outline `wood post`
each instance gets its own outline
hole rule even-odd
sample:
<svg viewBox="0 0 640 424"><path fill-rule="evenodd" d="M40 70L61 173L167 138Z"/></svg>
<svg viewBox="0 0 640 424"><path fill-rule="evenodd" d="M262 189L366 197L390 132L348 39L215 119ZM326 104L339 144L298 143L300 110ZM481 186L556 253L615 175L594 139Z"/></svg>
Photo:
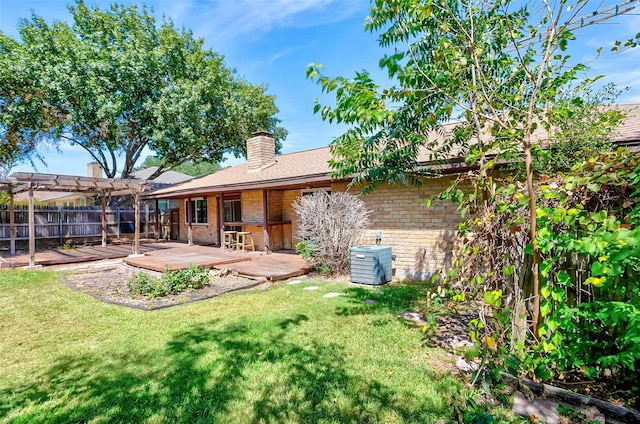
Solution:
<svg viewBox="0 0 640 424"><path fill-rule="evenodd" d="M106 208L106 197L105 193L102 193L101 200L101 209L102 213L101 217L102 237L102 247L106 247L107 243L107 231Z"/></svg>
<svg viewBox="0 0 640 424"><path fill-rule="evenodd" d="M221 193L219 200L218 207L218 215L219 229L218 238L220 247L223 247L223 243L224 223L224 193Z"/></svg>
<svg viewBox="0 0 640 424"><path fill-rule="evenodd" d="M136 189L135 194L135 206L134 229L134 238L133 255L140 255L140 191Z"/></svg>
<svg viewBox="0 0 640 424"><path fill-rule="evenodd" d="M161 228L159 220L159 200L155 198L155 234L156 240L160 240L160 230Z"/></svg>
<svg viewBox="0 0 640 424"><path fill-rule="evenodd" d="M189 246L193 245L192 223L192 204L191 197L188 197L187 202L186 208L187 220L187 238L188 244Z"/></svg>
<svg viewBox="0 0 640 424"><path fill-rule="evenodd" d="M30 182L29 187L28 214L29 230L29 266L31 267L35 266L35 222L34 199L34 193L33 186Z"/></svg>
<svg viewBox="0 0 640 424"><path fill-rule="evenodd" d="M268 194L267 190L263 190L263 225L264 243L264 247L265 251L270 251L270 243L268 229L268 222L269 218L268 213Z"/></svg>
<svg viewBox="0 0 640 424"><path fill-rule="evenodd" d="M10 235L10 254L15 256L15 240L16 236L15 221L14 197L13 191L10 191L9 206L9 223L10 225L9 229Z"/></svg>

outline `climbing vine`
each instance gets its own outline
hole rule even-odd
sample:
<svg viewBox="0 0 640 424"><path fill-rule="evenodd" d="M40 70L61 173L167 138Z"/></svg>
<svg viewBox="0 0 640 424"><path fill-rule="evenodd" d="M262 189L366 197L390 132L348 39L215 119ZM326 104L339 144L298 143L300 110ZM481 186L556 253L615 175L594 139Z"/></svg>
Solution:
<svg viewBox="0 0 640 424"><path fill-rule="evenodd" d="M577 372L589 378L607 379L638 394L640 359L640 195L640 158L624 148L613 152L604 152L587 158L566 171L552 177L543 175L535 185L539 200L536 212L539 229L537 240L541 254L540 325L531 327L531 291L528 285L531 260L531 241L526 230L528 223L528 200L522 185L508 176L493 178L495 186L490 204L460 226L461 244L455 266L447 275L447 280L458 288L457 300L462 300L474 292L480 292L485 305L478 320L472 322L471 335L483 346L487 361L501 369L542 380L554 378L560 381ZM460 202L469 203L468 194L458 194Z"/></svg>

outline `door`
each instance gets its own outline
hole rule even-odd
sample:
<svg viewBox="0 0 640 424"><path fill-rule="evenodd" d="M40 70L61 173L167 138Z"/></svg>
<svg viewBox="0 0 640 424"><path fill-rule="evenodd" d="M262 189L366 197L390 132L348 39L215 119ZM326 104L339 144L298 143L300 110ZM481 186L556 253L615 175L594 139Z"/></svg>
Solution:
<svg viewBox="0 0 640 424"><path fill-rule="evenodd" d="M177 209L171 209L170 214L170 226L171 224L170 239L173 240L179 240L179 227L180 223L179 218L179 209L175 208Z"/></svg>

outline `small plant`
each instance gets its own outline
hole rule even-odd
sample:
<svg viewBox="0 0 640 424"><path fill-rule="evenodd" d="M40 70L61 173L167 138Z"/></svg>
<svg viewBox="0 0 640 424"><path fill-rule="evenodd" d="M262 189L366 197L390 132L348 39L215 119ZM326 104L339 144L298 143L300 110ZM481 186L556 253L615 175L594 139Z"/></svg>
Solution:
<svg viewBox="0 0 640 424"><path fill-rule="evenodd" d="M149 298L153 298L158 296L162 296L166 294L159 294L158 291L161 286L161 280L144 272L140 272L133 275L129 280L127 284L131 295L134 296L144 296Z"/></svg>
<svg viewBox="0 0 640 424"><path fill-rule="evenodd" d="M306 260L312 260L317 253L317 249L314 244L311 240L302 240L296 244L296 251Z"/></svg>
<svg viewBox="0 0 640 424"><path fill-rule="evenodd" d="M173 270L169 267L167 267L161 279L156 277L151 276L146 273L142 272L135 274L128 282L128 286L131 294L135 296L140 295L149 298L161 297L170 294L177 294L186 290L193 290L202 288L208 281L209 268L199 269L195 264L190 264L188 268L180 270Z"/></svg>
<svg viewBox="0 0 640 424"><path fill-rule="evenodd" d="M76 248L76 247L75 243L65 243L62 245L62 249L65 250L72 250Z"/></svg>

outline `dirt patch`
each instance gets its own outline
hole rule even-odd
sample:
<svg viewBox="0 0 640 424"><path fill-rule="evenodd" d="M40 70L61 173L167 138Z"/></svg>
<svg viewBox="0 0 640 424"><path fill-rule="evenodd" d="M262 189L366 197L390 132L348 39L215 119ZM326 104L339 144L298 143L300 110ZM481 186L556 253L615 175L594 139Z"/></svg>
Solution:
<svg viewBox="0 0 640 424"><path fill-rule="evenodd" d="M243 289L252 288L265 283L264 279L249 278L230 274L224 277L216 276L209 276L209 283L201 289L193 290L187 290L181 293L150 299L140 296L131 297L127 283L132 276L140 272L144 272L152 276L161 277L162 273L144 270L122 263L113 263L90 267L66 269L61 279L64 284L73 289L91 296L106 303L121 305L144 310L153 310L215 297L221 294Z"/></svg>

